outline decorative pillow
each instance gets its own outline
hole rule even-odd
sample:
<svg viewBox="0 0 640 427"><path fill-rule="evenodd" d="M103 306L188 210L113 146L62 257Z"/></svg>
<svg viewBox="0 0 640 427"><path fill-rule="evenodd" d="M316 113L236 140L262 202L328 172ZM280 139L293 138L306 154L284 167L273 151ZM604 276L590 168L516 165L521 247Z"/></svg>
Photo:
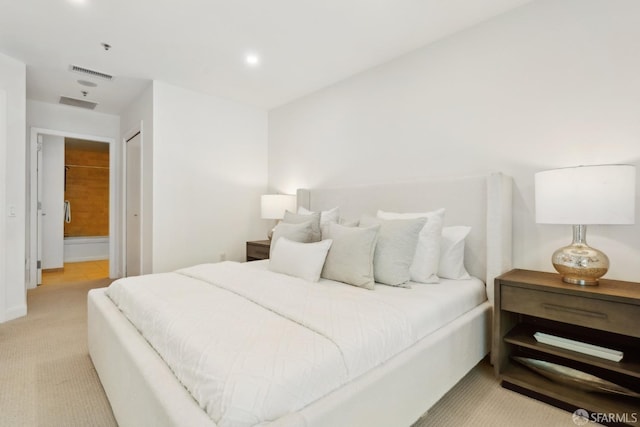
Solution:
<svg viewBox="0 0 640 427"><path fill-rule="evenodd" d="M340 217L339 207L334 208L320 212L320 226L324 225L330 222L338 222ZM315 213L301 206L298 209L297 213L303 215L309 215Z"/></svg>
<svg viewBox="0 0 640 427"><path fill-rule="evenodd" d="M438 275L443 278L454 279L469 279L470 277L464 266L464 261L465 239L471 230L470 226L453 226L451 227L444 227L442 233L440 263L439 261Z"/></svg>
<svg viewBox="0 0 640 427"><path fill-rule="evenodd" d="M312 213L307 215L299 214L294 213L289 211L285 211L283 222L293 224L311 222L313 232L312 237L312 242L316 242L321 240L320 217L320 213Z"/></svg>
<svg viewBox="0 0 640 427"><path fill-rule="evenodd" d="M360 219L360 228L375 225L380 225L379 237L374 254L374 277L376 282L393 286L401 286L410 280L410 267L415 253L420 231L428 219L422 218L402 220L387 220L365 216Z"/></svg>
<svg viewBox="0 0 640 427"><path fill-rule="evenodd" d="M311 221L297 224L292 224L280 222L274 229L270 247L270 258L279 239L283 237L296 242L307 243L312 241L313 230Z"/></svg>
<svg viewBox="0 0 640 427"><path fill-rule="evenodd" d="M359 223L359 221L358 219L354 220L352 220L344 218L340 218L338 222L341 225L349 227L358 227Z"/></svg>
<svg viewBox="0 0 640 427"><path fill-rule="evenodd" d="M327 232L328 224L333 222L336 223L339 221L339 209L340 208L336 207L329 210L323 211L320 212L320 222L321 238L326 238L325 235ZM300 206L297 213L300 215L310 215L316 213Z"/></svg>
<svg viewBox="0 0 640 427"><path fill-rule="evenodd" d="M321 277L368 289L374 289L374 278L373 259L378 235L379 225L367 228L347 227L334 223L330 223L327 230L327 237L333 241L332 245L327 256Z"/></svg>
<svg viewBox="0 0 640 427"><path fill-rule="evenodd" d="M421 213L401 213L387 212L379 210L376 217L383 219L404 219L427 218L427 222L420 232L418 242L410 268L411 281L422 283L438 283L439 279L437 275L439 266L441 239L445 209L442 208L434 211Z"/></svg>
<svg viewBox="0 0 640 427"><path fill-rule="evenodd" d="M301 243L290 240L285 237L282 237L273 251L269 262L269 270L304 279L308 281L315 282L319 280L328 251L332 244L332 240L325 240L313 243Z"/></svg>

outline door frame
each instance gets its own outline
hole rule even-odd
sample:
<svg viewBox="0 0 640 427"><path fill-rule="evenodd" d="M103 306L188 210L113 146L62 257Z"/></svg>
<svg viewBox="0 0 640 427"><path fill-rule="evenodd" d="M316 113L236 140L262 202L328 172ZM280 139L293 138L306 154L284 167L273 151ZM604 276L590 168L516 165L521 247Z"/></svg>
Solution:
<svg viewBox="0 0 640 427"><path fill-rule="evenodd" d="M119 250L117 229L118 213L118 191L116 179L118 168L116 143L114 138L84 134L45 128L31 127L30 131L29 186L29 216L28 227L29 231L28 248L28 271L27 288L31 289L37 287L37 253L38 247L37 236L37 190L37 140L39 134L81 139L109 144L109 274L109 278L118 278Z"/></svg>
<svg viewBox="0 0 640 427"><path fill-rule="evenodd" d="M7 223L4 217L0 225L0 324L10 318L14 318L26 314L26 308L24 313L12 313L14 317L7 317L6 296L6 290L8 287L6 284L7 277L6 270L6 252L8 244L6 239ZM7 92L4 87L0 87L0 148L0 176L6 177L6 152L7 142L9 138L8 133L8 119L7 115L9 107L7 102L8 98ZM6 193L7 189L4 184L0 190L0 212L4 214L7 210L7 197ZM26 294L24 302L26 303Z"/></svg>

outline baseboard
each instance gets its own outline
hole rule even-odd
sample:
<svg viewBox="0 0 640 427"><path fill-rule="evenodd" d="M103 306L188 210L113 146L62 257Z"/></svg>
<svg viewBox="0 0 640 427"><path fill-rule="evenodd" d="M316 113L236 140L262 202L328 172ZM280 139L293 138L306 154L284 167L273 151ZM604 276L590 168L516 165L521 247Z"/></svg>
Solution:
<svg viewBox="0 0 640 427"><path fill-rule="evenodd" d="M0 323L16 319L27 315L27 307L25 303L21 305L12 307L7 309L4 314L4 318L0 319Z"/></svg>
<svg viewBox="0 0 640 427"><path fill-rule="evenodd" d="M64 261L66 263L81 262L92 261L109 260L108 256L88 256L86 257L75 257L65 258Z"/></svg>

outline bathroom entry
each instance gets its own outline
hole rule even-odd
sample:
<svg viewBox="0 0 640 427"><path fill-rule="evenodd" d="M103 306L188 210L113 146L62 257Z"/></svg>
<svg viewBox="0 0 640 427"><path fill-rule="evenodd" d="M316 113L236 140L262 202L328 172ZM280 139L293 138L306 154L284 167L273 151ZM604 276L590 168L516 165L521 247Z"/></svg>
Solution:
<svg viewBox="0 0 640 427"><path fill-rule="evenodd" d="M43 206L42 249L43 284L58 282L71 282L108 277L109 273L109 144L65 137L62 147L55 145L61 137L49 137L43 141L43 192L42 202ZM58 238L62 229L62 241ZM59 165L61 156L63 165Z"/></svg>

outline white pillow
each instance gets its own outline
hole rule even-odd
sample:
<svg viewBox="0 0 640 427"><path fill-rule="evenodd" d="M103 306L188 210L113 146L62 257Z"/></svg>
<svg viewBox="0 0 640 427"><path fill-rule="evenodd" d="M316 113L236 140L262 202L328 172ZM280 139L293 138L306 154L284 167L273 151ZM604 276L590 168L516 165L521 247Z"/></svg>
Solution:
<svg viewBox="0 0 640 427"><path fill-rule="evenodd" d="M427 222L420 232L418 242L410 269L411 280L415 282L424 283L439 283L439 277L437 276L439 265L441 247L441 239L445 209L443 208L434 211L421 213L401 213L387 212L379 210L376 217L383 219L404 219L427 218Z"/></svg>
<svg viewBox="0 0 640 427"><path fill-rule="evenodd" d="M338 222L340 216L339 213L339 207L336 207L325 211L321 211L320 214L321 215L320 220L321 225L330 222ZM297 212L298 214L307 215L315 213L307 209L301 206L299 206Z"/></svg>
<svg viewBox="0 0 640 427"><path fill-rule="evenodd" d="M312 241L313 234L312 223L310 222L301 223L297 224L280 222L274 229L273 235L271 240L270 249L270 258L279 239L283 237L298 242L307 243Z"/></svg>
<svg viewBox="0 0 640 427"><path fill-rule="evenodd" d="M340 218L339 207L334 208L320 212L320 228L322 233L323 239L327 229L329 223L338 223ZM300 215L310 215L315 213L301 206L300 206L297 212Z"/></svg>
<svg viewBox="0 0 640 427"><path fill-rule="evenodd" d="M318 242L310 243L301 243L290 240L285 237L282 237L273 251L269 263L269 270L304 279L308 281L315 282L319 280L327 254L332 243L331 239Z"/></svg>
<svg viewBox="0 0 640 427"><path fill-rule="evenodd" d="M343 217L339 218L338 224L349 227L358 227L359 223L359 220L357 219L354 220L352 219L341 218Z"/></svg>
<svg viewBox="0 0 640 427"><path fill-rule="evenodd" d="M465 239L471 230L470 226L453 226L451 227L444 227L442 233L440 263L439 261L438 275L443 278L454 279L469 279L470 275L465 268L464 262Z"/></svg>
<svg viewBox="0 0 640 427"><path fill-rule="evenodd" d="M327 235L333 242L326 259L321 277L368 289L375 289L373 259L378 235L379 225L367 228L348 227L335 223L329 223L327 230Z"/></svg>
<svg viewBox="0 0 640 427"><path fill-rule="evenodd" d="M311 221L313 233L311 242L316 242L321 240L320 215L320 213L312 213L307 215L297 214L286 210L282 222L291 224L304 223Z"/></svg>
<svg viewBox="0 0 640 427"><path fill-rule="evenodd" d="M359 226L364 227L375 225L380 225L380 231L374 255L374 277L376 282L392 286L404 286L411 278L409 269L415 253L420 231L428 219L423 218L400 220L387 220L366 216L362 216Z"/></svg>

